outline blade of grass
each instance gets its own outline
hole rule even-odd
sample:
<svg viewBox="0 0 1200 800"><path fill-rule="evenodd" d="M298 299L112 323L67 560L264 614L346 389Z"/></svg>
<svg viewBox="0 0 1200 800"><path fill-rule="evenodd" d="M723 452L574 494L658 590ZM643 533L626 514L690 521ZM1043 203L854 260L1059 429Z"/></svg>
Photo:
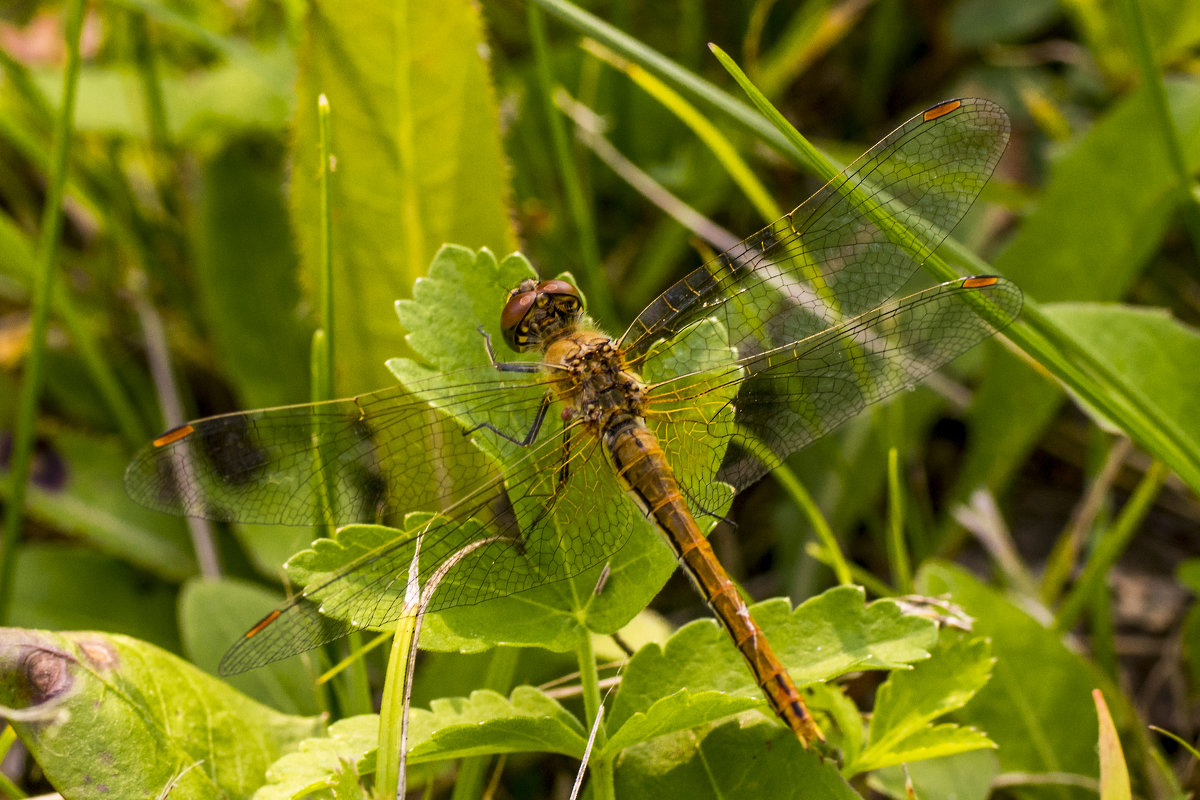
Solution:
<svg viewBox="0 0 1200 800"><path fill-rule="evenodd" d="M15 560L15 546L22 528L27 480L29 476L35 433L35 420L45 358L46 339L55 273L61 243L62 205L70 149L73 136L73 121L80 62L79 42L84 8L84 0L73 0L67 7L65 34L67 50L67 63L63 74L62 101L56 122L48 190L43 213L37 268L34 279L30 344L18 402L9 476L10 484L4 518L4 529L0 533L0 623L7 619L11 599Z"/></svg>
<svg viewBox="0 0 1200 800"><path fill-rule="evenodd" d="M709 149L717 160L766 222L774 221L785 213L777 204L740 155L729 139L692 104L645 69L619 56L600 44L588 40L583 43L584 49L624 73L636 84L679 118Z"/></svg>
<svg viewBox="0 0 1200 800"><path fill-rule="evenodd" d="M583 287L593 314L603 319L616 320L609 281L604 278L592 207L583 191L583 184L572 156L566 130L561 117L554 108L553 99L557 85L552 74L542 11L535 4L527 4L527 21L534 58L535 98L549 132L554 158L578 238L583 276L586 280Z"/></svg>
<svg viewBox="0 0 1200 800"><path fill-rule="evenodd" d="M1078 621L1093 594L1101 590L1109 570L1127 547L1164 484L1168 471L1163 463L1155 461L1150 467L1110 528L1102 534L1083 569L1081 575L1056 612L1054 629L1061 632L1069 631Z"/></svg>
<svg viewBox="0 0 1200 800"><path fill-rule="evenodd" d="M912 571L907 549L904 539L904 510L899 463L899 452L895 446L888 449L887 475L888 479L888 507L887 548L893 583L900 594L909 594L913 592Z"/></svg>
<svg viewBox="0 0 1200 800"><path fill-rule="evenodd" d="M1154 116L1152 125L1163 138L1170 165L1178 181L1179 200L1195 253L1200 254L1200 202L1192 192L1193 180L1178 131L1172 121L1163 77L1147 33L1141 5L1133 0L1120 0L1116 4L1130 38L1130 45L1143 80L1150 90L1151 105Z"/></svg>
<svg viewBox="0 0 1200 800"><path fill-rule="evenodd" d="M1159 411L1131 384L1106 364L1086 351L1042 313L1034 301L1026 297L1021 319L1003 331L1009 341L1091 405L1127 431L1133 439L1159 459L1168 464L1194 489L1200 490L1200 452L1181 443L1189 441L1174 422ZM762 112L806 158L820 158L820 153L798 133L754 86L736 64L718 48L710 46L716 56ZM908 247L913 238L899 223L884 214L872 219L899 246ZM946 281L961 277L937 252L924 259L923 266L936 279ZM948 239L942 247L977 273L988 273L987 265L953 240ZM838 174L836 166L826 161L817 174L827 181ZM866 202L863 207L875 212L879 207Z"/></svg>
<svg viewBox="0 0 1200 800"><path fill-rule="evenodd" d="M327 97L322 93L317 99L319 138L318 150L319 168L319 200L320 226L318 262L320 319L322 327L314 332L310 352L310 382L312 402L322 402L334 399L334 334L335 330L332 220L330 192L334 161L331 145L329 125L331 110ZM346 715L371 713L372 705L370 688L364 659L359 658L352 661L333 686ZM319 506L317 519L334 520L335 478L323 466L334 461L318 421L314 421L314 454L318 466L313 477L320 484L316 495ZM361 632L356 631L347 638L347 646L352 653L365 648ZM324 537L333 538L332 526L325 526Z"/></svg>

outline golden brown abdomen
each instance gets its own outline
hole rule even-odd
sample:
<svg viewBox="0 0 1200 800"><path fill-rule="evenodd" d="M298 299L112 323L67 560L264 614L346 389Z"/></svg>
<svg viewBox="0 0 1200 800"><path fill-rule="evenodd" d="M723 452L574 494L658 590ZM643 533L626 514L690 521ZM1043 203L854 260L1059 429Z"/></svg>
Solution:
<svg viewBox="0 0 1200 800"><path fill-rule="evenodd" d="M729 632L774 711L805 745L822 738L788 673L773 652L731 580L718 561L695 521L683 497L674 474L653 433L637 418L625 420L601 435L624 487L655 521L686 572L712 609L717 619Z"/></svg>

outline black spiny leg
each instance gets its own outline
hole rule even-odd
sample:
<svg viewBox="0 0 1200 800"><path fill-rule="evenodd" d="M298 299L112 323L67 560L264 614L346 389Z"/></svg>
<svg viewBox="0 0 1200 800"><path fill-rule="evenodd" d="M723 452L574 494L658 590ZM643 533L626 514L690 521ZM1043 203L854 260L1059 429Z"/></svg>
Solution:
<svg viewBox="0 0 1200 800"><path fill-rule="evenodd" d="M484 339L486 349L491 365L498 370L503 372L534 373L542 370L543 366L541 363L529 361L503 362L497 361L489 334L481 324L477 329Z"/></svg>
<svg viewBox="0 0 1200 800"><path fill-rule="evenodd" d="M551 396L548 392L543 398L530 429L523 438L517 438L487 422L481 422L463 433L468 436L481 429L486 429L509 442L521 447L527 447L535 440L543 423L551 401ZM534 373L542 370L542 364L535 362L497 362L490 336L481 324L477 329L484 339L486 349L491 365L501 372Z"/></svg>
<svg viewBox="0 0 1200 800"><path fill-rule="evenodd" d="M543 398L539 406L533 423L522 440L510 435L488 422L482 422L465 431L463 435L469 435L481 429L487 429L504 439L520 447L527 447L535 440L545 419L551 400L551 396L548 392Z"/></svg>

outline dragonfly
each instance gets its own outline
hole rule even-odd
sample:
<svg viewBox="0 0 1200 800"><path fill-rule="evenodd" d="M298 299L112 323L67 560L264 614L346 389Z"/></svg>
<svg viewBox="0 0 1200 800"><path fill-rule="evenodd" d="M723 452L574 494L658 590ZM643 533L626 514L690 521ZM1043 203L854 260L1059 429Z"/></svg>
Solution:
<svg viewBox="0 0 1200 800"><path fill-rule="evenodd" d="M493 600L578 575L609 560L645 518L657 528L736 646L773 712L807 746L822 738L797 688L706 539L697 518L712 520L731 495L757 481L781 460L876 402L915 384L1018 317L1023 295L1001 276L968 276L895 298L973 204L1008 144L1009 120L1002 108L986 99L964 98L936 104L898 127L793 211L685 276L646 307L620 337L610 338L587 317L580 293L568 281L525 279L497 302L504 342L528 360L499 358L486 332L479 339L488 361L460 369L421 372L386 390L331 402L241 412L192 421L165 433L137 452L124 477L131 498L153 509L226 521L296 525L373 522L397 525L396 536L354 555L347 564L321 576L249 629L220 662L222 674L238 673L313 649L360 628L383 628L414 611L402 601L416 554L426 570L462 557L443 577L426 610L435 611Z"/></svg>

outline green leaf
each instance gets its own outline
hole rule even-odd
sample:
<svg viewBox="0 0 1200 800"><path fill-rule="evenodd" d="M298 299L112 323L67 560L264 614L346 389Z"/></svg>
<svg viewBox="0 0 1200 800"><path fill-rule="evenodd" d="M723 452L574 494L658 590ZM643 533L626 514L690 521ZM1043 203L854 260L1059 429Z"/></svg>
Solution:
<svg viewBox="0 0 1200 800"><path fill-rule="evenodd" d="M308 5L306 42L302 52L292 188L294 226L301 239L301 254L312 275L318 259L320 222L317 96L324 92L331 106L330 129L336 166L330 184L334 267L336 280L334 332L339 391L354 393L377 388L383 376L381 365L399 350L400 337L387 303L406 294L445 241L509 252L517 245L508 214L508 177L499 135L498 112L487 66L479 6L464 0L433 4L369 0L357 3L316 2Z"/></svg>
<svg viewBox="0 0 1200 800"><path fill-rule="evenodd" d="M94 629L130 635L176 651L179 643L173 611L175 589L164 582L153 581L127 563L89 548L62 542L34 542L22 544L17 552L13 606L8 623L16 627L63 630Z"/></svg>
<svg viewBox="0 0 1200 800"><path fill-rule="evenodd" d="M488 690L474 691L469 698L435 699L430 710L413 709L410 716L409 765L480 755L516 752L552 752L580 759L588 737L578 720L555 701L531 686L517 687L509 698ZM284 756L269 769L270 784L255 795L256 800L281 800L323 787L342 772L360 776L375 772L380 717L374 714L352 717L329 726L328 735L302 741L296 752Z"/></svg>
<svg viewBox="0 0 1200 800"><path fill-rule="evenodd" d="M1096 667L1066 646L1061 638L961 568L931 561L918 574L917 591L927 595L947 594L975 620L974 632L991 640L995 662L991 679L956 717L985 731L998 747L997 752L1003 772L1061 772L1092 776L1096 775L1096 718L1089 690L1107 683Z"/></svg>
<svg viewBox="0 0 1200 800"><path fill-rule="evenodd" d="M699 734L680 732L654 742L631 747L620 754L616 764L616 797L697 800L710 797L735 798L783 798L800 796L836 800L857 800L860 796L841 778L832 762L823 761L816 753L803 749L790 731L765 721L750 722L734 721Z"/></svg>
<svg viewBox="0 0 1200 800"><path fill-rule="evenodd" d="M986 800L993 796L992 781L1000 771L995 751L991 749L976 750L951 756L915 762L903 767L891 767L871 772L867 784L893 798L905 797L905 777L910 777L919 800Z"/></svg>
<svg viewBox="0 0 1200 800"><path fill-rule="evenodd" d="M297 277L298 260L280 185L284 178L281 150L263 154L261 144L228 147L203 165L197 221L193 234L197 296L208 334L226 374L236 387L241 405L252 408L294 403L307 396L307 358L309 333L300 326L301 297Z"/></svg>
<svg viewBox="0 0 1200 800"><path fill-rule="evenodd" d="M868 744L855 761L847 764L843 771L848 776L887 766L953 754L995 745L981 732L951 724L929 727L934 719L964 706L990 678L993 661L987 639L977 638L968 640L951 633L944 637L929 659L916 665L909 671L894 671L877 692L868 732Z"/></svg>
<svg viewBox="0 0 1200 800"><path fill-rule="evenodd" d="M580 759L586 744L587 733L578 720L556 701L534 687L520 686L515 689L509 698L489 690L474 691L469 698L452 698L433 701L430 710L413 709L410 721L410 762L416 763L477 755L516 752L553 752Z"/></svg>
<svg viewBox="0 0 1200 800"><path fill-rule="evenodd" d="M294 797L304 797L329 786L333 775L340 784L350 775L359 776L373 772L374 756L378 735L379 717L374 714L364 714L340 720L330 725L325 735L302 740L294 752L284 755L271 765L267 774L268 782L254 794L254 800L290 800Z"/></svg>
<svg viewBox="0 0 1200 800"><path fill-rule="evenodd" d="M12 725L57 791L70 798L155 797L174 779L171 798L245 797L262 782L267 766L305 737L322 728L320 719L284 715L262 706L175 656L128 637L88 632L57 633L10 628L0 634L0 704L41 716L40 720L12 719Z"/></svg>
<svg viewBox="0 0 1200 800"><path fill-rule="evenodd" d="M1200 373L1180 369L1180 365L1200 363L1200 331L1173 318L1166 310L1115 304L1062 303L1044 306L1045 312L1083 348L1121 375L1145 403L1155 406L1162 415L1176 422L1189 447L1200 451L1200 423L1195 414L1195 399L1200 396ZM1085 405L1099 424L1111 426L1112 422Z"/></svg>
<svg viewBox="0 0 1200 800"><path fill-rule="evenodd" d="M746 701L765 709L765 701L736 649L713 620L698 620L680 629L663 647L651 644L636 653L626 669L607 723L610 751L672 731L687 730L702 721L712 721L744 709ZM792 610L785 599L757 604L750 610L797 684L826 681L851 671L893 669L926 658L936 641L936 626L930 620L904 615L895 603L885 600L867 605L861 587L836 587Z"/></svg>
<svg viewBox="0 0 1200 800"><path fill-rule="evenodd" d="M628 509L631 527L629 541L607 560L573 577L473 606L446 609L427 617L421 640L423 647L442 650L479 651L500 642L562 650L573 648L582 632L611 633L621 628L645 607L675 569L675 560L654 526L630 504L614 480L590 481L580 470L607 470L605 461L593 459L575 471L579 485L608 487L595 502L621 504ZM508 289L534 273L523 257L515 254L498 263L488 250L476 252L450 245L440 250L426 277L417 282L412 301L399 301L395 307L414 350L436 370L408 359L392 359L388 366L404 384L433 380L451 370L489 364L479 325L500 342L499 315ZM427 515L409 517L405 532L376 526L349 526L339 531L333 540L321 540L288 562L290 578L299 585L318 583L374 548L419 532L429 519ZM691 342L708 345L650 354L647 359L646 375L699 371L714 365L699 357L714 358L715 325L699 326ZM473 439L487 457L498 463L522 457L525 451L489 435ZM722 454L710 447L705 453L683 454L687 469L706 469L713 474ZM487 419L500 430L519 432L528 431L533 418L496 414ZM589 519L560 519L559 524L573 538L587 538ZM483 530L453 529L454 540L461 546L483 536ZM389 599L376 607L384 608L402 597L405 581L393 581L386 591ZM594 590L606 565L608 570L604 591L597 595ZM435 519L433 526L449 531L460 523ZM358 621L363 624L383 624L384 618ZM547 419L557 419L559 409L553 405ZM443 582L450 586L456 577L453 570ZM679 444L664 443L669 456Z"/></svg>

